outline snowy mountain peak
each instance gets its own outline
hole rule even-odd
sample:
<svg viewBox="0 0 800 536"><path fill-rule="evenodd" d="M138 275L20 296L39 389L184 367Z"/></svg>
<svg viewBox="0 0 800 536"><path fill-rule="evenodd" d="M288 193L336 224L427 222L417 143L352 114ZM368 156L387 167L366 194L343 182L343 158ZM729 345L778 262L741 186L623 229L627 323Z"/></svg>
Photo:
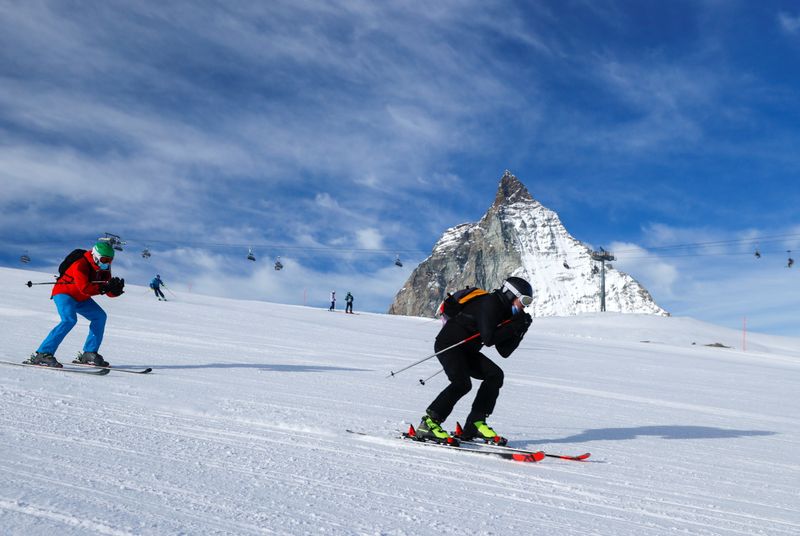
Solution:
<svg viewBox="0 0 800 536"><path fill-rule="evenodd" d="M592 249L570 235L556 213L535 200L522 182L507 170L500 180L494 203L477 223L462 224L446 230L434 247L431 255L414 270L389 309L389 313L416 316L432 316L447 292L473 285L488 289L499 288L506 277L513 275L527 279L534 287L534 300L531 309L536 316L560 316L599 311L601 300L602 266L591 258ZM606 310L627 313L667 314L634 278L607 265L605 269Z"/></svg>
<svg viewBox="0 0 800 536"><path fill-rule="evenodd" d="M500 181L493 206L496 207L513 204L519 202L535 202L535 201L525 186L508 170L506 170Z"/></svg>

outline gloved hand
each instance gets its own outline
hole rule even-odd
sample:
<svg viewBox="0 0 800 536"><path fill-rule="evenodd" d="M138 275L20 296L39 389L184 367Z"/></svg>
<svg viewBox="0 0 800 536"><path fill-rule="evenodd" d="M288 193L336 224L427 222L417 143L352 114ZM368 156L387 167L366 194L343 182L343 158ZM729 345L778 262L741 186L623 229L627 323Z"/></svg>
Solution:
<svg viewBox="0 0 800 536"><path fill-rule="evenodd" d="M515 334L520 337L524 335L527 331L529 327L532 323L532 318L530 314L526 312L522 312L514 316L511 323Z"/></svg>
<svg viewBox="0 0 800 536"><path fill-rule="evenodd" d="M104 285L102 289L103 293L110 293L118 296L124 293L124 279L113 277Z"/></svg>

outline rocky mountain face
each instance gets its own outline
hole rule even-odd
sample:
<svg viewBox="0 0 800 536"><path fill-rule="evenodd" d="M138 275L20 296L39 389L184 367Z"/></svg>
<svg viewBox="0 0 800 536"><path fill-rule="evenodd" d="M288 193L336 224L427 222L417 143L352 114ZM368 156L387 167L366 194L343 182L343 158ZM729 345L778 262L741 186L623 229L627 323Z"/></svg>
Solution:
<svg viewBox="0 0 800 536"><path fill-rule="evenodd" d="M545 207L531 196L526 187L507 170L501 179L494 202L478 223L467 223L448 229L435 245L430 256L417 267L396 296L389 310L389 314L432 317L446 294L467 286L476 286L490 290L500 287L505 278L512 275L526 278L534 288L533 305L526 309L534 316L564 316L600 311L600 262L591 259L592 250L569 234L555 212ZM605 273L606 311L665 315L669 314L656 304L649 293L631 276L612 268L607 263Z"/></svg>

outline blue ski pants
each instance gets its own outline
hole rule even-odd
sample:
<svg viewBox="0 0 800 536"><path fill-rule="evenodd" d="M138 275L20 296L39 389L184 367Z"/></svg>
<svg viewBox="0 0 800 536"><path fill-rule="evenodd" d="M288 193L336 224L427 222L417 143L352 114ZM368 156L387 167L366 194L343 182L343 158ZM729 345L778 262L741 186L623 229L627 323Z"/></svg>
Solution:
<svg viewBox="0 0 800 536"><path fill-rule="evenodd" d="M85 301L79 302L67 294L58 294L52 298L56 305L61 321L57 326L53 328L41 344L37 351L43 353L54 354L63 340L76 324L78 314L90 321L89 332L83 347L83 352L98 352L103 339L104 332L107 316L104 310L91 298Z"/></svg>

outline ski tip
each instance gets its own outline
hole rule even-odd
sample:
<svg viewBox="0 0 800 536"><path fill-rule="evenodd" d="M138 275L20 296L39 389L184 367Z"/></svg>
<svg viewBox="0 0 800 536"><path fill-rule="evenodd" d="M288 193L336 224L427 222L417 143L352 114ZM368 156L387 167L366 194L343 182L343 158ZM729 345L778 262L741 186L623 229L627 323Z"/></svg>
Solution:
<svg viewBox="0 0 800 536"><path fill-rule="evenodd" d="M409 428L407 433L407 437L411 438L415 438L416 436L416 431L413 425L409 425Z"/></svg>
<svg viewBox="0 0 800 536"><path fill-rule="evenodd" d="M460 437L462 436L463 432L462 425L461 427L460 422L457 421L456 426L454 433L455 436Z"/></svg>

